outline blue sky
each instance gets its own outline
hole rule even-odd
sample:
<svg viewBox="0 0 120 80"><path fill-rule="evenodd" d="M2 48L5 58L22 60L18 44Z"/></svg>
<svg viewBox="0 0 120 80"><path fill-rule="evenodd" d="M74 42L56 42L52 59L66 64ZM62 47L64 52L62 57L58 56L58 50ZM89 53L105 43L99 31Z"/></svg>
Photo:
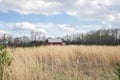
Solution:
<svg viewBox="0 0 120 80"><path fill-rule="evenodd" d="M40 32L44 34L48 37L51 36L55 37L59 36L63 36L69 34L83 33L86 32L93 30L103 29L116 28L120 28L120 8L119 10L120 5L120 1L118 0L90 0L92 1L84 0L75 0L77 1L71 0L64 0L66 1L58 0L20 0L18 3L18 0L0 0L0 32L1 34L5 33L14 35L15 36L24 36L22 35L30 36L30 32L32 31L36 31Z"/></svg>

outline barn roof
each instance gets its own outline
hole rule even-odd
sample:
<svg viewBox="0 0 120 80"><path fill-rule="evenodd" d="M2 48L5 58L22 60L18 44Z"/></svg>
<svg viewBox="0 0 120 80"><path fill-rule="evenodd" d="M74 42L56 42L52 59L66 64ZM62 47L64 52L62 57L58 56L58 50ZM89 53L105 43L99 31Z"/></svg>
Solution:
<svg viewBox="0 0 120 80"><path fill-rule="evenodd" d="M56 42L61 42L59 43L64 42L60 39L48 39L48 42L54 43L54 42L58 43Z"/></svg>

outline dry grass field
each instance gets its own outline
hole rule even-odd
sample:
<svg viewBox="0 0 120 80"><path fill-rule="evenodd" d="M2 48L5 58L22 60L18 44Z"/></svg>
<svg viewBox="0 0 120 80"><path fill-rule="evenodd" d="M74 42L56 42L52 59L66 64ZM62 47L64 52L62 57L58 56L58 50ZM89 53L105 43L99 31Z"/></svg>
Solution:
<svg viewBox="0 0 120 80"><path fill-rule="evenodd" d="M18 48L10 49L12 48L7 48L8 53L12 56L13 60L11 65L7 70L8 74L10 74L6 77L10 80L116 80L114 79L118 77L116 75L114 72L114 66L116 63L116 62L120 61L120 46L42 46L40 47L22 48Z"/></svg>

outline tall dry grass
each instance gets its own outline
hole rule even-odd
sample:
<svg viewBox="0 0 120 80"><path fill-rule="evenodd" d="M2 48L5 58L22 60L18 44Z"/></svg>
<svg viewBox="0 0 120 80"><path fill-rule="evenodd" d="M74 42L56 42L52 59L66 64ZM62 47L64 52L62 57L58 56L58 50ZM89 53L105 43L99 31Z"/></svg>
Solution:
<svg viewBox="0 0 120 80"><path fill-rule="evenodd" d="M8 79L13 80L112 80L117 77L114 73L114 66L118 60L119 62L120 60L120 46L43 46L41 47L23 48L13 48L15 49L7 48L7 49L10 54L13 58L13 61L10 68L8 68L8 70L9 74Z"/></svg>

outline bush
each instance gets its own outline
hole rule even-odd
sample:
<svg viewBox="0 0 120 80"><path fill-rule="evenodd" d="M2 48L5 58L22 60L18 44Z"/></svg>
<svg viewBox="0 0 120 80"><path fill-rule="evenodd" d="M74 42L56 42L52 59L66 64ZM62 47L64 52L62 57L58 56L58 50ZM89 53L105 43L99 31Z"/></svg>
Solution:
<svg viewBox="0 0 120 80"><path fill-rule="evenodd" d="M116 66L115 70L116 68L115 73L116 74L118 79L116 80L120 80L120 62L117 62Z"/></svg>
<svg viewBox="0 0 120 80"><path fill-rule="evenodd" d="M4 80L4 77L7 75L4 75L6 72L7 67L10 66L12 60L8 54L8 52L6 51L4 46L0 46L0 80Z"/></svg>

